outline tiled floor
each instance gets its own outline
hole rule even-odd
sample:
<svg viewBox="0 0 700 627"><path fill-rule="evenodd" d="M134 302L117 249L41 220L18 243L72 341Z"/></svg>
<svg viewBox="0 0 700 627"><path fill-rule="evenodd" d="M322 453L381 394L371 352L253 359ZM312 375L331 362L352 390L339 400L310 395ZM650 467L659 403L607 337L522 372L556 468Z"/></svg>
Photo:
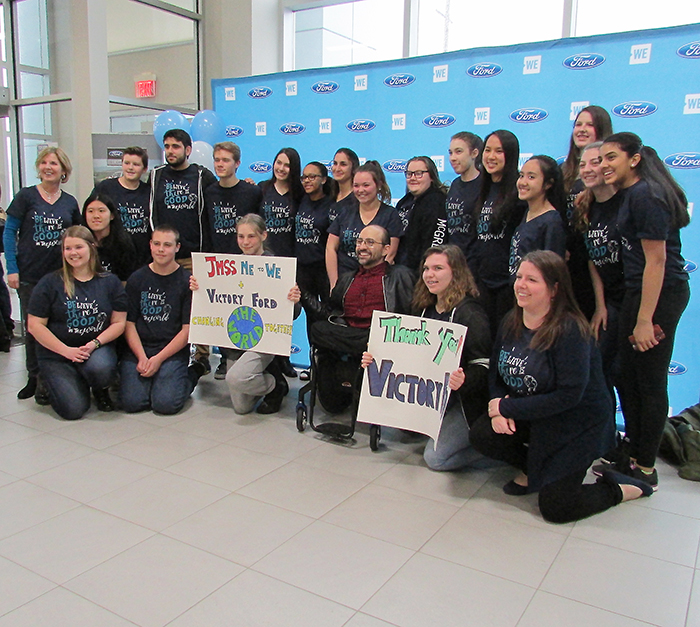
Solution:
<svg viewBox="0 0 700 627"><path fill-rule="evenodd" d="M700 627L700 484L680 480L671 467L661 466L661 489L653 497L624 505L577 524L558 526L545 523L537 513L535 497L506 497L499 488L513 473L509 469L442 474L429 471L422 463L420 439L386 429L379 453L369 451L367 431L360 428L353 447L329 443L312 431L296 432L291 395L279 416L237 416L231 411L224 383L205 378L182 414L175 416L99 414L93 409L84 420L68 424L32 401L17 401L16 392L24 381L22 348L15 348L10 355L0 355L0 627L127 627L313 626L382 627L474 626L479 627L631 627L635 626Z"/></svg>

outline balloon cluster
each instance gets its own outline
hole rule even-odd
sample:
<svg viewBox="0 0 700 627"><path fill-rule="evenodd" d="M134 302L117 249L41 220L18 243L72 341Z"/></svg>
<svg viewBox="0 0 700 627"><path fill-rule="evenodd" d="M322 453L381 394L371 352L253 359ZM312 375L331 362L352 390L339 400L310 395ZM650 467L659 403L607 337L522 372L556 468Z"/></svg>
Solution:
<svg viewBox="0 0 700 627"><path fill-rule="evenodd" d="M153 131L154 137L161 148L164 148L163 138L166 132L173 129L181 129L187 131L193 140L192 151L189 158L190 162L205 166L213 172L214 168L213 159L213 145L226 139L225 134L225 124L214 110L203 110L196 114L190 122L182 113L172 110L168 110L159 114L154 123Z"/></svg>

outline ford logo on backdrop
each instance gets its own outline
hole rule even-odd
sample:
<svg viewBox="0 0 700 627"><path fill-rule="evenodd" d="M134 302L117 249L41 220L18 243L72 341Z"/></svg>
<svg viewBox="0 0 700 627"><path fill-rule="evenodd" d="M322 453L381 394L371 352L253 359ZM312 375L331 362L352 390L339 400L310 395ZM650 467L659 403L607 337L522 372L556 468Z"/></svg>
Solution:
<svg viewBox="0 0 700 627"><path fill-rule="evenodd" d="M677 54L683 58L696 59L700 58L700 41L696 41L684 45L677 50Z"/></svg>
<svg viewBox="0 0 700 627"><path fill-rule="evenodd" d="M339 89L339 84L333 81L320 81L311 86L311 90L314 92L319 94L332 93Z"/></svg>
<svg viewBox="0 0 700 627"><path fill-rule="evenodd" d="M354 132L367 132L373 130L376 126L375 122L371 120L367 119L356 119L347 123L346 127L349 131Z"/></svg>
<svg viewBox="0 0 700 627"><path fill-rule="evenodd" d="M255 99L260 99L269 97L273 93L271 88L262 86L264 87L256 87L252 89L248 92L248 96Z"/></svg>
<svg viewBox="0 0 700 627"><path fill-rule="evenodd" d="M303 133L305 130L305 126L300 123L284 123L279 129L281 133L288 135L297 135Z"/></svg>
<svg viewBox="0 0 700 627"><path fill-rule="evenodd" d="M495 63L485 62L475 64L469 67L466 71L467 75L477 78L488 77L492 77L500 74L503 70L502 66Z"/></svg>
<svg viewBox="0 0 700 627"><path fill-rule="evenodd" d="M391 173L402 173L406 171L407 165L407 161L399 159L391 159L384 162L382 166L385 171Z"/></svg>
<svg viewBox="0 0 700 627"><path fill-rule="evenodd" d="M249 168L252 172L257 173L268 173L272 171L272 164L262 161L258 161L250 164Z"/></svg>
<svg viewBox="0 0 700 627"><path fill-rule="evenodd" d="M671 375L680 375L684 374L688 371L687 367L679 362L675 361L671 361L669 365L668 374Z"/></svg>
<svg viewBox="0 0 700 627"><path fill-rule="evenodd" d="M511 120L520 123L532 123L542 121L548 116L548 112L546 110L537 108L524 108L513 111L509 116Z"/></svg>
<svg viewBox="0 0 700 627"><path fill-rule="evenodd" d="M240 127L231 125L232 126L227 126L225 130L225 135L228 137L237 137L243 134L244 130Z"/></svg>
<svg viewBox="0 0 700 627"><path fill-rule="evenodd" d="M669 167L681 169L691 169L700 168L700 153L695 153L687 152L685 153L675 153L668 156L664 159L664 163Z"/></svg>
<svg viewBox="0 0 700 627"><path fill-rule="evenodd" d="M397 73L386 77L383 82L386 86L394 88L407 86L411 84L415 81L415 76L411 74L407 73Z"/></svg>
<svg viewBox="0 0 700 627"><path fill-rule="evenodd" d="M583 53L569 56L563 61L563 65L568 69L577 70L593 69L601 65L605 62L605 58L603 55L595 53Z"/></svg>
<svg viewBox="0 0 700 627"><path fill-rule="evenodd" d="M697 270L698 266L695 262L688 260L687 259L684 266L684 270L689 273L691 273Z"/></svg>
<svg viewBox="0 0 700 627"><path fill-rule="evenodd" d="M317 161L325 166L329 172L331 171L333 160L325 160L319 159Z"/></svg>
<svg viewBox="0 0 700 627"><path fill-rule="evenodd" d="M653 103L644 101L630 102L632 101L619 104L612 109L612 111L616 116L626 118L633 118L644 117L652 114L657 110L657 106Z"/></svg>
<svg viewBox="0 0 700 627"><path fill-rule="evenodd" d="M437 114L432 114L424 118L422 122L426 126L432 128L440 128L449 126L453 124L457 120L453 115L445 113L439 113Z"/></svg>

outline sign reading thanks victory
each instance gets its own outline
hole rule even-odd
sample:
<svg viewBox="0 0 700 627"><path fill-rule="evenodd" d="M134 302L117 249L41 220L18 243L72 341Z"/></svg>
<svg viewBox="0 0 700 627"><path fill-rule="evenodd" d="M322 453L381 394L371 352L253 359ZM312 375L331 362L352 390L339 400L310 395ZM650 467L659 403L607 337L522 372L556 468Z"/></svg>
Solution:
<svg viewBox="0 0 700 627"><path fill-rule="evenodd" d="M428 435L437 441L443 416L450 396L449 381L450 373L458 368L467 331L466 327L458 324L413 316L374 311L371 325L368 351L373 357L372 363L367 367L363 381L357 421L410 430Z"/></svg>
<svg viewBox="0 0 700 627"><path fill-rule="evenodd" d="M197 280L200 289L193 292L189 342L271 354L290 355L294 304L286 298L295 283L296 260L292 258L204 253L192 253L193 275Z"/></svg>

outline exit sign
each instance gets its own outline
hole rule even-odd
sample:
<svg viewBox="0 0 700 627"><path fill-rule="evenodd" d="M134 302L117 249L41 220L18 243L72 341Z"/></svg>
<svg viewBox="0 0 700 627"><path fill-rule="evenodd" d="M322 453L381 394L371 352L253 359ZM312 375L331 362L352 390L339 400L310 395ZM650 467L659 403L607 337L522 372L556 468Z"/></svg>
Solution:
<svg viewBox="0 0 700 627"><path fill-rule="evenodd" d="M139 80L135 82L135 98L152 98L156 96L156 80Z"/></svg>

